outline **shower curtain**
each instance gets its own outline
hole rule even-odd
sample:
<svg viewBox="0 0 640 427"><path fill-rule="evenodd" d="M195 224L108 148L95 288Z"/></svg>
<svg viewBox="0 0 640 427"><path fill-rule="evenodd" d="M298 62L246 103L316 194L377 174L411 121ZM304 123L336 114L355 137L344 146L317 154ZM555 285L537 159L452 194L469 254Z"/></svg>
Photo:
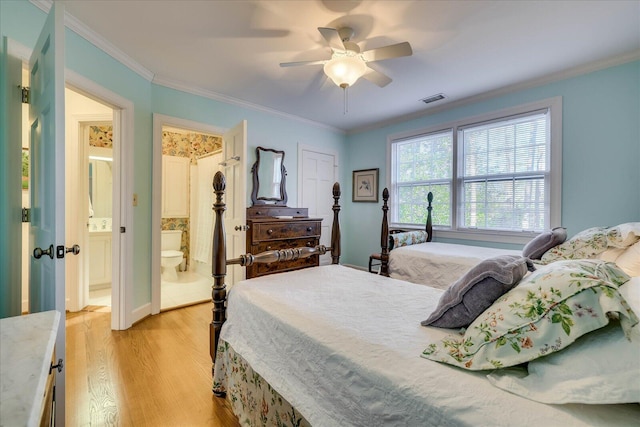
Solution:
<svg viewBox="0 0 640 427"><path fill-rule="evenodd" d="M212 208L214 201L212 185L213 178L216 172L221 169L219 164L222 160L222 152L208 157L202 158L197 161L197 169L196 198L197 202L195 211L196 215L196 225L191 237L194 241L193 244L193 260L211 265L212 249L213 225L213 213Z"/></svg>

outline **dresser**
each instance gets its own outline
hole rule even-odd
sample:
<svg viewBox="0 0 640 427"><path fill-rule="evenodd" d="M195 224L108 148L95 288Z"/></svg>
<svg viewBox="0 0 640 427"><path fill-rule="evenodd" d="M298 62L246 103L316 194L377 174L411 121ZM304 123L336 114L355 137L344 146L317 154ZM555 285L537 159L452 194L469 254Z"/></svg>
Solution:
<svg viewBox="0 0 640 427"><path fill-rule="evenodd" d="M247 234L246 247L248 253L255 254L265 251L291 248L303 246L314 247L319 244L322 218L308 218L308 208L294 208L279 206L258 205L247 208ZM247 278L251 278L275 273L300 269L319 265L319 256L315 255L308 258L267 264L258 264L247 267L246 273Z"/></svg>
<svg viewBox="0 0 640 427"><path fill-rule="evenodd" d="M53 398L56 370L51 368L53 358L55 361L55 343L61 316L57 310L0 319L0 332L2 344L0 350L0 426L51 426L55 403Z"/></svg>

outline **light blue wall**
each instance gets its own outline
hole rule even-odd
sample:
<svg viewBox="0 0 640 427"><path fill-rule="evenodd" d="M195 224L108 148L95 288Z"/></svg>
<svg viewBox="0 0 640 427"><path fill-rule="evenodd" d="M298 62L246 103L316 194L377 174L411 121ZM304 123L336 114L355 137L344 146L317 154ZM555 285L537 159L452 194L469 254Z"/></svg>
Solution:
<svg viewBox="0 0 640 427"><path fill-rule="evenodd" d="M339 158L346 158L345 135L340 132L275 115L192 95L166 87L154 85L153 96L154 112L185 119L214 125L223 128L231 128L243 119L247 119L248 157L248 173L255 160L255 147L260 146L285 151L285 166L287 170L287 190L289 206L297 206L298 180L298 144L318 146L338 152ZM346 170L343 166L339 170L341 182L345 182ZM249 183L248 193L250 194L251 188Z"/></svg>
<svg viewBox="0 0 640 427"><path fill-rule="evenodd" d="M567 227L570 236L588 227L614 225L625 222L640 220L640 62L636 61L588 74L509 94L379 129L348 136L348 155L350 169L380 168L381 189L385 186L387 173L386 160L387 135L414 130L548 98L561 96L563 100L563 155L562 224ZM365 266L370 253L378 250L380 237L371 230L379 229L381 217L381 201L379 205L347 203L347 216L343 234L349 246L343 262ZM345 200L351 200L350 194Z"/></svg>
<svg viewBox="0 0 640 427"><path fill-rule="evenodd" d="M67 28L65 33L66 55L66 67L126 99L134 104L134 192L138 194L138 205L133 211L134 255L133 264L134 309L150 302L151 293L151 230L152 158L152 122L153 112L212 125L221 128L230 128L242 120L248 120L248 135L249 167L255 160L255 147L262 146L286 151L285 164L287 171L287 191L289 195L289 206L296 206L298 189L298 160L297 156L298 144L327 147L337 152L341 161L346 158L345 137L343 133L277 115L225 103L171 89L151 83L129 69ZM46 15L26 0L14 1L0 0L0 34L5 35L28 47L34 46ZM347 170L340 165L340 182L346 182ZM0 158L0 168L8 160Z"/></svg>
<svg viewBox="0 0 640 427"><path fill-rule="evenodd" d="M152 114L158 113L204 123L227 129L244 119L248 120L249 164L255 159L255 147L259 145L285 150L290 207L297 204L297 143L327 147L338 152L340 159L340 180L343 190L342 240L343 262L363 266L367 264L369 254L379 249L381 204L351 202L351 170L380 168L380 189L386 185L386 143L388 135L433 125L556 96L563 96L563 189L562 220L570 235L593 225L607 225L640 220L640 83L640 62L635 62L422 117L417 119L371 131L345 136L338 132L282 117L185 93L150 83L71 31L66 30L67 67L115 93L133 102L135 110L134 190L139 196L139 204L134 210L134 308L150 302L151 263L149 257L151 241L151 202ZM0 32L26 46L33 46L44 20L44 13L25 0L15 1L0 0ZM8 159L0 159L1 168Z"/></svg>

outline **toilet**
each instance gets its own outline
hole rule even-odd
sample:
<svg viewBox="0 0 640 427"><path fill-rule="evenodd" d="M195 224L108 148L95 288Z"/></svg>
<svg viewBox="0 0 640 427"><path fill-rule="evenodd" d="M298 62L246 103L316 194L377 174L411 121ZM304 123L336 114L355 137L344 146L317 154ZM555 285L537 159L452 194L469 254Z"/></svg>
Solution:
<svg viewBox="0 0 640 427"><path fill-rule="evenodd" d="M177 281L177 267L183 262L183 252L180 251L181 245L181 240L182 230L161 230L161 263L162 279L166 281Z"/></svg>

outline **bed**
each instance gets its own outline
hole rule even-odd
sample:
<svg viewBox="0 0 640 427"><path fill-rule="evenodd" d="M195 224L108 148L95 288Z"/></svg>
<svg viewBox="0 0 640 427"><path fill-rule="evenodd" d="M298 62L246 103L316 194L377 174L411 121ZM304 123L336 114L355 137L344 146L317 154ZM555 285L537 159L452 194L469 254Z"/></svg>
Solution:
<svg viewBox="0 0 640 427"><path fill-rule="evenodd" d="M381 232L381 264L380 272L393 278L443 289L447 288L471 268L483 260L502 255L520 255L521 251L478 246L432 242L433 233L432 224L432 207L433 195L429 191L428 196L427 218L424 231L410 231L391 235L385 221L383 221ZM389 195L387 188L383 192L383 211L387 212Z"/></svg>
<svg viewBox="0 0 640 427"><path fill-rule="evenodd" d="M590 405L578 404L548 405L528 399L494 386L487 378L490 370L470 371L422 357L428 343L438 341L455 330L420 326L421 322L437 307L444 291L350 268L339 264L339 187L334 186L334 217L331 248L320 247L275 251L225 260L223 212L224 176L219 172L214 179L215 203L213 314L210 342L214 364L213 391L218 397L226 396L242 425L384 426L505 425L637 425L640 418L640 404ZM227 264L245 264L298 256L310 256L331 250L333 264L256 278L237 283L226 296L224 280ZM634 278L628 287L635 290L640 285L640 278Z"/></svg>

